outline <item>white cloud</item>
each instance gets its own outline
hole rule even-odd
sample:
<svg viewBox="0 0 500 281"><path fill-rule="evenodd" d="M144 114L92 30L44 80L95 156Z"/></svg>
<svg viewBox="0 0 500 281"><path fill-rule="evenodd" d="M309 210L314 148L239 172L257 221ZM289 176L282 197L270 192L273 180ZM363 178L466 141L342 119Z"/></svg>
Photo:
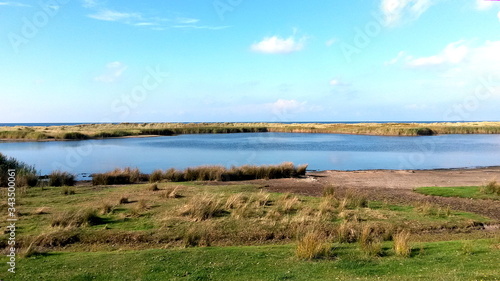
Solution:
<svg viewBox="0 0 500 281"><path fill-rule="evenodd" d="M494 7L493 6L495 2L493 1L480 0L476 0L476 8L479 10L486 10L492 7Z"/></svg>
<svg viewBox="0 0 500 281"><path fill-rule="evenodd" d="M95 80L101 82L110 83L114 82L119 78L121 77L124 72L127 68L127 66L122 63L117 61L118 62L112 62L107 64L105 73L97 77L95 77Z"/></svg>
<svg viewBox="0 0 500 281"><path fill-rule="evenodd" d="M87 15L91 18L104 21L113 21L128 22L133 19L138 20L139 20L143 17L140 14L136 13L127 13L115 11L113 10L103 9L93 14Z"/></svg>
<svg viewBox="0 0 500 281"><path fill-rule="evenodd" d="M500 41L487 41L480 45L468 42L462 41L450 43L441 51L438 54L426 57L415 58L410 55L404 55L397 61L401 64L415 69L433 70L432 77L430 81L434 81L436 87L444 87L449 93L458 92L481 86L487 87L491 92L500 93L500 68L497 67L500 63Z"/></svg>
<svg viewBox="0 0 500 281"><path fill-rule="evenodd" d="M405 20L414 20L419 18L428 8L434 4L434 0L382 0L380 7L385 19L385 23L388 25L395 25Z"/></svg>
<svg viewBox="0 0 500 281"><path fill-rule="evenodd" d="M470 50L465 44L465 41L461 40L449 44L439 53L435 55L424 57L415 58L411 55L407 55L406 52L402 51L398 53L397 57L385 63L387 65L395 64L402 61L408 66L415 67L438 66L447 64L448 65L455 65L461 63L467 56Z"/></svg>
<svg viewBox="0 0 500 281"><path fill-rule="evenodd" d="M21 7L31 7L33 6L17 2L0 2L0 6L4 6Z"/></svg>
<svg viewBox="0 0 500 281"><path fill-rule="evenodd" d="M96 1L98 0L83 0L83 7L88 8L92 8L97 6L100 4Z"/></svg>
<svg viewBox="0 0 500 281"><path fill-rule="evenodd" d="M200 19L182 17L172 18L153 17L137 12L122 12L106 8L95 0L83 0L83 7L87 8L93 11L93 13L86 15L90 18L103 21L114 22L140 27L149 27L154 30L165 30L171 28L196 29L202 29L217 30L226 28L229 26L218 26L198 25Z"/></svg>
<svg viewBox="0 0 500 281"><path fill-rule="evenodd" d="M337 41L337 39L335 38L333 38L328 40L325 42L325 44L328 48L329 47L336 43Z"/></svg>
<svg viewBox="0 0 500 281"><path fill-rule="evenodd" d="M294 36L285 39L277 36L270 37L266 37L261 41L252 45L251 48L252 51L257 52L271 54L277 54L290 53L299 51L303 49L304 45L305 38L301 38L300 40L296 40Z"/></svg>

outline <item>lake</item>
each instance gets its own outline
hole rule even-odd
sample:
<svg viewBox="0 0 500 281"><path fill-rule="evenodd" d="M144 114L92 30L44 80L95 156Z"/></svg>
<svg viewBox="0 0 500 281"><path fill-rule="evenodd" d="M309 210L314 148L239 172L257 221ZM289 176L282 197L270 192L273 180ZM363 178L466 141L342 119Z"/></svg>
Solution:
<svg viewBox="0 0 500 281"><path fill-rule="evenodd" d="M162 137L50 142L0 142L0 152L32 165L45 174L57 169L80 174L108 171L118 167L137 167L147 174L155 169L180 168L211 164L223 165L227 167L248 164L277 164L288 161L298 164L309 164L309 169L318 170L410 169L456 168L500 165L500 135L447 135L416 137L370 136L358 135L281 133L246 133L242 134L213 134L185 135Z"/></svg>

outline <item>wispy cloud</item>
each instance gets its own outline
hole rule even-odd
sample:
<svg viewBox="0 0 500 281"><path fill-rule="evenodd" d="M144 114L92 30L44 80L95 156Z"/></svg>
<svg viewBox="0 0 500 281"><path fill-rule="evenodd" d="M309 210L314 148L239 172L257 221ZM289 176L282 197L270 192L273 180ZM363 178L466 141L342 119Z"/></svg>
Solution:
<svg viewBox="0 0 500 281"><path fill-rule="evenodd" d="M149 27L154 30L164 30L173 28L194 29L204 29L217 30L226 28L229 26L220 26L200 25L201 20L200 19L185 17L174 17L170 18L162 17L152 17L136 11L120 11L108 8L103 3L96 0L83 0L82 6L92 11L91 13L87 15L88 17L96 20L112 22L116 22L133 26L142 27Z"/></svg>
<svg viewBox="0 0 500 281"><path fill-rule="evenodd" d="M142 20L142 18L141 14L137 13L132 13L120 12L112 10L106 9L102 9L93 14L89 14L88 17L99 20L106 21L113 21L127 23L131 23L133 22Z"/></svg>
<svg viewBox="0 0 500 281"><path fill-rule="evenodd" d="M396 25L404 21L410 21L418 19L426 10L433 5L436 0L382 0L381 3L380 8L385 19L385 23L390 26Z"/></svg>
<svg viewBox="0 0 500 281"><path fill-rule="evenodd" d="M398 53L397 57L387 62L386 61L386 65L395 64L401 62L401 61L408 66L413 67L426 67L431 66L452 65L460 63L464 60L469 53L469 48L465 44L465 40L461 40L448 44L440 53L430 56L424 57L420 57L416 58L410 55L408 55L403 51Z"/></svg>
<svg viewBox="0 0 500 281"><path fill-rule="evenodd" d="M295 52L300 51L304 48L305 41L305 37L297 40L294 35L287 38L282 38L278 36L273 36L271 37L266 37L259 42L255 43L251 45L251 50L255 52L265 53L270 54L282 54Z"/></svg>
<svg viewBox="0 0 500 281"><path fill-rule="evenodd" d="M476 9L481 10L486 10L492 8L495 3L495 1L477 0L476 1Z"/></svg>
<svg viewBox="0 0 500 281"><path fill-rule="evenodd" d="M4 6L19 7L33 7L30 5L18 2L0 2L0 6Z"/></svg>
<svg viewBox="0 0 500 281"><path fill-rule="evenodd" d="M94 78L97 81L101 82L110 83L114 82L119 78L121 77L124 72L127 68L127 66L120 62L116 61L117 62L112 62L107 64L106 67L106 71L101 75Z"/></svg>

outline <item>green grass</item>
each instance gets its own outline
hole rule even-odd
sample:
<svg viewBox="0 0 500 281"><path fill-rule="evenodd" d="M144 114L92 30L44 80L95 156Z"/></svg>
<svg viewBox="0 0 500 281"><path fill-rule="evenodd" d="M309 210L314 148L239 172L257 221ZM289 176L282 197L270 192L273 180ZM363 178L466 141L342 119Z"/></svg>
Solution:
<svg viewBox="0 0 500 281"><path fill-rule="evenodd" d="M252 246L234 247L212 247L180 249L100 252L54 253L24 258L19 261L16 275L11 275L4 271L0 272L0 278L7 280L134 280L288 280L455 280L498 280L498 263L500 259L500 250L493 250L493 240L475 240L470 243L471 247L466 254L463 249L464 241L419 243L409 258L396 257L393 251L391 242L383 243L383 250L387 253L381 257L366 257L355 245L339 244L333 245L335 256L314 261L300 260L294 256L295 245Z"/></svg>
<svg viewBox="0 0 500 281"><path fill-rule="evenodd" d="M462 186L460 187L420 187L415 189L416 192L422 194L427 195L447 197L458 197L462 198L483 199L500 200L500 196L495 194L489 194L481 192L481 187L477 186Z"/></svg>
<svg viewBox="0 0 500 281"><path fill-rule="evenodd" d="M420 275L424 280L438 277L443 272L453 271L449 280L464 280L491 276L493 260L498 260L498 251L490 247L493 240L478 240L465 246L460 241L425 244L424 253L419 255L418 250L422 242L409 242L414 251L408 258L396 257L390 237L401 228L411 231L416 238L419 233L455 231L467 231L471 224L493 222L489 219L476 214L452 211L446 216L423 213L414 206L398 206L379 202L359 200L363 195L351 191L347 200L327 193L325 197L316 197L266 192L258 185L228 183L220 184L197 182L173 183L157 183L158 190L151 192L150 183L119 186L75 186L73 195L64 195L64 187L43 187L29 188L18 197L21 214L18 221L17 240L23 252L31 243L33 252L48 253L19 259L17 277L9 278L5 271L0 272L0 279L14 280L86 280L329 280L338 277L344 280L361 279L405 280ZM295 243L308 233L315 232L320 242L304 245L312 249L312 255L297 256ZM358 244L361 231L367 224L371 225L370 235L382 235L381 239L375 239L376 253ZM346 232L357 234L345 240L352 243L342 243L337 231L343 225ZM120 199L126 197L129 201L120 203ZM5 247L5 235L0 242ZM174 189L177 196L170 196ZM450 239L442 235L441 240Z"/></svg>

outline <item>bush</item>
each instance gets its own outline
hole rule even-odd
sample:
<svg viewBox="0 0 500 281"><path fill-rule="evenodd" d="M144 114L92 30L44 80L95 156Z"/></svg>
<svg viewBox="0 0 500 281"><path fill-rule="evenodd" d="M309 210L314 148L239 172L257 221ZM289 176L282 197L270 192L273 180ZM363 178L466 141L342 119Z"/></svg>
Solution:
<svg viewBox="0 0 500 281"><path fill-rule="evenodd" d="M483 193L488 194L492 194L499 195L500 197L500 183L499 185L496 181L492 181L490 182L482 187L481 187L480 191Z"/></svg>
<svg viewBox="0 0 500 281"><path fill-rule="evenodd" d="M13 158L9 158L0 153L0 171L7 171L10 169L14 169L16 172L16 178L18 186L36 186L38 179L37 175L38 173L36 169L32 166L28 165ZM0 187L7 187L8 183L8 176L6 172L2 172L0 175Z"/></svg>
<svg viewBox="0 0 500 281"><path fill-rule="evenodd" d="M74 186L75 182L75 175L65 172L57 171L53 171L49 176L49 186L59 187L62 186Z"/></svg>
<svg viewBox="0 0 500 281"><path fill-rule="evenodd" d="M75 189L71 187L65 186L64 186L62 190L62 194L65 195L74 195L75 193Z"/></svg>

